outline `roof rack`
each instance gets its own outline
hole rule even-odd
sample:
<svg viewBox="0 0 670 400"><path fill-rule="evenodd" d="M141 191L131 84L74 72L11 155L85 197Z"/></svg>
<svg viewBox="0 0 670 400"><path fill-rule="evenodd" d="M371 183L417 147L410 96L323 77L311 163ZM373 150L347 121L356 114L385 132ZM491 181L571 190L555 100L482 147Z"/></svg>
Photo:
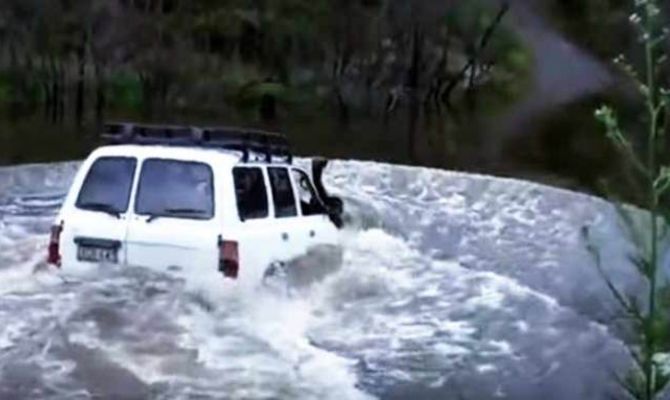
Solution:
<svg viewBox="0 0 670 400"><path fill-rule="evenodd" d="M141 124L135 123L105 123L102 136L107 143L116 145L123 144L156 145L214 148L238 151L242 153L242 162L249 162L251 153L258 153L264 155L266 161L271 163L274 157L284 158L287 163L291 164L293 158L288 141L284 135L257 130L231 127L203 127Z"/></svg>

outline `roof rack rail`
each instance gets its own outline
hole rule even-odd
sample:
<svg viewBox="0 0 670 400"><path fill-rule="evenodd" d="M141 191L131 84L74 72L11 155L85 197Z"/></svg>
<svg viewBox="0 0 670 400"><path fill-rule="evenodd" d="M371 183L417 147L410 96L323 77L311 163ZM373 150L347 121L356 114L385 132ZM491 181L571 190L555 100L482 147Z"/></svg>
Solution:
<svg viewBox="0 0 670 400"><path fill-rule="evenodd" d="M107 143L117 145L124 144L157 145L215 148L238 151L242 153L242 162L249 162L251 153L259 153L264 155L266 161L271 163L274 157L282 157L291 165L293 157L288 141L284 135L258 130L230 127L206 127L140 124L136 123L106 123L103 128L102 137Z"/></svg>

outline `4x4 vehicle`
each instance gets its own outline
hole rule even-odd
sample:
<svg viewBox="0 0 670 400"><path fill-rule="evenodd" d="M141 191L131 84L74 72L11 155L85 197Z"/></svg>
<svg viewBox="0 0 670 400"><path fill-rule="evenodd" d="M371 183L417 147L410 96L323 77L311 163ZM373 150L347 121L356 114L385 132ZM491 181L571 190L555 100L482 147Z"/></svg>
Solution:
<svg viewBox="0 0 670 400"><path fill-rule="evenodd" d="M293 158L285 138L277 134L231 128L205 128L158 126L131 124L107 124L103 136L109 143L97 149L83 162L53 226L48 251L48 263L66 269L76 269L94 264L119 264L180 271L220 271L226 278L260 280L268 267L303 254L312 246L337 243L337 229L340 225L341 201L328 196L321 183L321 176L326 164L324 160L313 160L313 173L317 186L305 171L293 165Z"/></svg>

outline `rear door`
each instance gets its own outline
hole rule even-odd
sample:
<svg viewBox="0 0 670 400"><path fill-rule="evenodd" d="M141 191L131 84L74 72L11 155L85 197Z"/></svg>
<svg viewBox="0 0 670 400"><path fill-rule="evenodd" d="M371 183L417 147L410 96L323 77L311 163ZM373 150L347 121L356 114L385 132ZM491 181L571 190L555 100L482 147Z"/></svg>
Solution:
<svg viewBox="0 0 670 400"><path fill-rule="evenodd" d="M307 240L309 247L321 244L332 244L336 243L337 237L337 229L331 222L328 216L325 208L318 196L311 179L308 174L297 168L292 168L291 172L296 192L301 217L304 222L301 226L300 234Z"/></svg>
<svg viewBox="0 0 670 400"><path fill-rule="evenodd" d="M186 275L193 273L193 269L215 271L218 264L218 238L220 227L216 220L214 171L207 163L170 159L149 158L143 161L138 181L132 215L130 216L127 238L128 264L164 270L182 271Z"/></svg>
<svg viewBox="0 0 670 400"><path fill-rule="evenodd" d="M73 187L79 187L78 192L71 193L73 197L68 199L69 206L62 213L62 231L61 236L63 268L69 270L88 265L125 263L127 254L123 244L126 238L128 225L128 214L131 192L137 164L137 158L110 156L95 159L86 170L81 181L75 181Z"/></svg>
<svg viewBox="0 0 670 400"><path fill-rule="evenodd" d="M294 190L289 169L285 167L277 167L273 166L267 168L273 202L275 222L279 230L279 235L282 246L282 261L289 260L297 256L304 254L309 246L309 242L306 236L306 225L300 218Z"/></svg>
<svg viewBox="0 0 670 400"><path fill-rule="evenodd" d="M270 201L269 183L265 166L259 165L243 165L234 167L232 171L238 220L236 225L230 230L236 235L232 238L239 241L240 251L240 280L252 283L260 282L267 268L276 261L283 261L285 254L285 246L282 239L283 226L279 225L274 217L274 208Z"/></svg>

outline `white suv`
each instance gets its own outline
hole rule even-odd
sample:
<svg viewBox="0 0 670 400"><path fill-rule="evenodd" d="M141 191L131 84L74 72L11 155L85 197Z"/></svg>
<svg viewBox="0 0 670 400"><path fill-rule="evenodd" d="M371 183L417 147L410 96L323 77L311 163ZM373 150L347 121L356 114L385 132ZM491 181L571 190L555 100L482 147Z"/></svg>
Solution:
<svg viewBox="0 0 670 400"><path fill-rule="evenodd" d="M96 149L81 166L52 229L47 261L65 270L104 264L120 264L178 271L217 271L229 279L260 280L267 268L304 254L310 247L322 244L337 244L337 229L341 223L341 201L326 194L321 183L321 175L326 163L322 160L314 161L313 170L316 187L306 172L294 166L286 138L276 134L228 128L167 127L130 124L111 124L105 126L104 136L110 144Z"/></svg>

